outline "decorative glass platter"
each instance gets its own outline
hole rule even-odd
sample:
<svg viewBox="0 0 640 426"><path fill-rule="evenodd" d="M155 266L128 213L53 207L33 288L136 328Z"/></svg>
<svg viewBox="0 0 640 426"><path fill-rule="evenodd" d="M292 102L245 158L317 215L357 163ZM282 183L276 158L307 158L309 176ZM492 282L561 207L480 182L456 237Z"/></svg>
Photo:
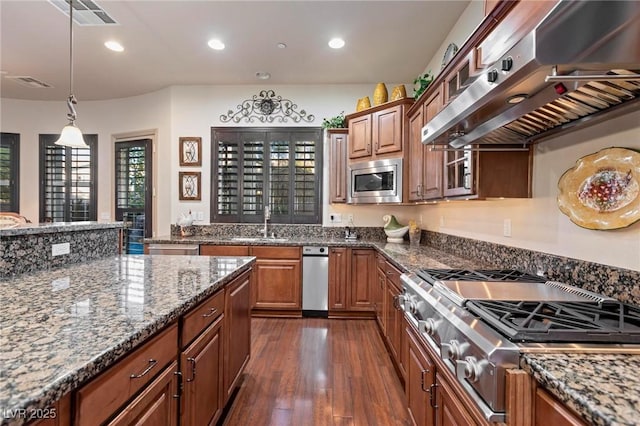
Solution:
<svg viewBox="0 0 640 426"><path fill-rule="evenodd" d="M640 151L625 148L608 148L578 159L575 166L564 173L559 180L558 185L559 193L557 198L559 209L577 225L589 229L604 230L624 228L640 220Z"/></svg>

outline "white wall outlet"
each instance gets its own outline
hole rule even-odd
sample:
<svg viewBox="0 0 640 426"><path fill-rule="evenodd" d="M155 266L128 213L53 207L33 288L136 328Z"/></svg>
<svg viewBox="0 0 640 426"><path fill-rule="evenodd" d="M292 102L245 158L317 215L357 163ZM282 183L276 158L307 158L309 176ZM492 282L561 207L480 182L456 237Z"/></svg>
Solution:
<svg viewBox="0 0 640 426"><path fill-rule="evenodd" d="M348 214L347 217L347 221L350 226L354 225L354 215L352 214Z"/></svg>
<svg viewBox="0 0 640 426"><path fill-rule="evenodd" d="M503 236L507 237L511 237L512 234L511 219L504 219L503 224Z"/></svg>
<svg viewBox="0 0 640 426"><path fill-rule="evenodd" d="M101 212L100 217L101 220L109 220L110 218L110 213L108 212Z"/></svg>
<svg viewBox="0 0 640 426"><path fill-rule="evenodd" d="M52 251L52 256L58 256L68 254L70 253L70 243L66 243L53 244L51 247Z"/></svg>
<svg viewBox="0 0 640 426"><path fill-rule="evenodd" d="M331 213L330 216L330 223L341 223L342 221L342 215L339 213Z"/></svg>
<svg viewBox="0 0 640 426"><path fill-rule="evenodd" d="M197 219L195 220L202 221L204 220L204 212L202 211L198 211L196 214Z"/></svg>

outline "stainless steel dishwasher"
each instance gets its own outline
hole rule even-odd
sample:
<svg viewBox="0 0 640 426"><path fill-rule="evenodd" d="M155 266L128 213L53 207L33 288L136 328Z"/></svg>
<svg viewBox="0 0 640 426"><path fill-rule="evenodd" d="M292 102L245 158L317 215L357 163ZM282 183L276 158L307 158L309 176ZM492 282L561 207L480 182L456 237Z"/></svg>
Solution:
<svg viewBox="0 0 640 426"><path fill-rule="evenodd" d="M302 315L306 317L328 317L328 267L329 263L328 254L328 247L324 246L319 247L315 246L304 246L302 255L303 263L302 298Z"/></svg>
<svg viewBox="0 0 640 426"><path fill-rule="evenodd" d="M153 255L199 255L199 245L173 244L150 244L148 247L148 254Z"/></svg>

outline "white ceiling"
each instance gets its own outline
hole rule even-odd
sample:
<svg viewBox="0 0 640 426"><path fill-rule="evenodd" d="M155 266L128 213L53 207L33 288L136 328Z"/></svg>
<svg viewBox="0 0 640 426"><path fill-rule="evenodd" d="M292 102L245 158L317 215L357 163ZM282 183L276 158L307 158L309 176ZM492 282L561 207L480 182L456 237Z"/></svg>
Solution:
<svg viewBox="0 0 640 426"><path fill-rule="evenodd" d="M206 1L95 0L120 25L110 26L74 26L74 92L79 100L96 100L126 97L151 92L173 85L263 84L341 84L410 82L423 71L470 0L446 1ZM45 0L0 0L0 97L39 100L64 100L69 93L69 18ZM54 86L50 88L27 88L6 77L29 76ZM114 39L125 45L125 51L119 54L108 50L102 44L109 39ZM336 35L345 38L346 46L339 50L328 48L327 41ZM207 40L216 37L224 41L227 49L215 52L207 46ZM273 76L267 81L256 80L257 71L267 71ZM277 48L279 42L287 43L287 49Z"/></svg>

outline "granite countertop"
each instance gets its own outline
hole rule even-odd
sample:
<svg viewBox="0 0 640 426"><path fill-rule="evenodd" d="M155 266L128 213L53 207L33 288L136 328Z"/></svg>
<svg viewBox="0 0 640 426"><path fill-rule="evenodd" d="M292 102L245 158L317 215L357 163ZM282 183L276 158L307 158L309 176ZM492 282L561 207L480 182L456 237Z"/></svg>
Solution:
<svg viewBox="0 0 640 426"><path fill-rule="evenodd" d="M640 421L640 377L635 374L640 368L640 355L620 354L585 354L575 353L553 354L532 354L528 353L521 356L521 367L532 375L541 385L582 416L588 424L601 425L638 425Z"/></svg>
<svg viewBox="0 0 640 426"><path fill-rule="evenodd" d="M47 407L66 393L110 366L120 357L154 333L174 321L181 315L234 278L256 260L252 257L148 256L139 255L131 256L116 256L48 271L43 271L0 280L0 291L2 295L0 349L0 424L21 424L25 419L11 416L15 409L34 409Z"/></svg>
<svg viewBox="0 0 640 426"><path fill-rule="evenodd" d="M93 230L119 228L123 227L123 222L99 222L87 221L85 222L66 222L44 223L27 223L12 227L0 228L0 236L13 236L33 234L40 234Z"/></svg>

